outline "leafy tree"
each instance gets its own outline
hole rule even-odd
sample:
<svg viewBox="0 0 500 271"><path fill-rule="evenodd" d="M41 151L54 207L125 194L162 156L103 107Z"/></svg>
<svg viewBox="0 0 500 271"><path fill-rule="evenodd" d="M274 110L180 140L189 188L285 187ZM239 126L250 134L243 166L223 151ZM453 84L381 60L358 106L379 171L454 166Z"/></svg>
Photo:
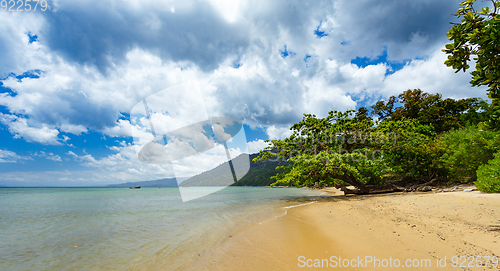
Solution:
<svg viewBox="0 0 500 271"><path fill-rule="evenodd" d="M492 8L486 7L479 11L475 9L474 4L475 0L467 0L460 3L462 7L458 9L457 14L458 18L462 18L460 23L455 24L447 33L448 39L454 42L446 45L443 51L449 56L445 63L448 67L452 67L457 73L461 70L465 72L470 66L471 56L476 63L475 70L471 72L472 79L469 83L473 86L488 86L488 95L493 101L489 111L489 119L486 124L493 129L500 129L500 14L500 0L491 0L492 4Z"/></svg>
<svg viewBox="0 0 500 271"><path fill-rule="evenodd" d="M416 119L423 125L432 125L438 134L444 131L461 128L471 124L476 124L482 121L486 120L484 112L489 106L486 102L478 98L471 98L456 100L448 98L443 100L441 94L432 94L426 93L418 89L405 91L397 96L391 96L387 102L379 101L372 106L373 114L378 115L381 120L392 119L392 120L411 119Z"/></svg>
<svg viewBox="0 0 500 271"><path fill-rule="evenodd" d="M458 100L442 99L440 94L429 94L417 89L405 91L398 96L391 96L387 102L380 101L373 106L372 112L362 106L357 112L350 110L344 112L332 111L323 119L310 114L304 114L303 120L291 126L292 135L282 140L270 140L267 148L259 153L253 161L275 160L289 163L276 167L280 171L272 178L275 182L271 185L306 186L334 186L339 187L348 193L355 193L345 187L350 184L358 189L357 193L367 193L391 190L401 190L403 185L411 189L438 181L448 180L449 177L468 176L466 180L474 180L474 171L482 164L486 163L494 152L500 147L500 136L495 131L483 131L478 128L461 128L469 127L485 119L485 112L490 105L481 99L473 98ZM373 115L378 115L380 121L373 121ZM447 132L452 129L463 129Z"/></svg>
<svg viewBox="0 0 500 271"><path fill-rule="evenodd" d="M360 107L356 113L355 114L356 118L359 120L364 121L371 120L371 118L369 116L369 111L368 109L364 107Z"/></svg>
<svg viewBox="0 0 500 271"><path fill-rule="evenodd" d="M337 185L345 188L345 184L355 186L363 193L370 192L368 185L379 184L383 181L383 173L391 171L377 152L383 141L388 140L386 135L380 133L375 129L374 122L364 114L358 114L354 117L354 111L350 110L345 112L332 111L326 118L318 118L314 115L305 114L301 122L295 124L290 128L293 132L291 136L285 139L267 141L271 144L253 160L280 159L290 161L288 165L277 167L284 171L273 177L276 181L275 185L287 185L299 187L309 186Z"/></svg>
<svg viewBox="0 0 500 271"><path fill-rule="evenodd" d="M444 150L443 146L437 141L437 134L433 126L420 124L417 119L403 119L397 120L386 120L379 125L378 129L383 133L393 132L397 136L397 140L386 142L381 148L384 154L384 159L388 165L396 175L402 177L404 181L409 182L431 182L443 177L444 175L442 167L439 163L439 158L442 154Z"/></svg>

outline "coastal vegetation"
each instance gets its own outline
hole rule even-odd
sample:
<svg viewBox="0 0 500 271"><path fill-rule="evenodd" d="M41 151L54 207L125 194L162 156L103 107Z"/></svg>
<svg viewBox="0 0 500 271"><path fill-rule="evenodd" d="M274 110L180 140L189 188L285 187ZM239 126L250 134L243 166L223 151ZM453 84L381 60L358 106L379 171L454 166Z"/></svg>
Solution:
<svg viewBox="0 0 500 271"><path fill-rule="evenodd" d="M415 88L389 98L387 102L379 100L371 109L361 108L356 111L349 110L344 112L332 111L324 119L306 113L301 121L291 126L292 135L282 140L270 140L267 148L259 153L254 161L274 160L291 162L277 167L283 171L275 175L273 185L302 186L336 186L348 193L371 193L383 191L394 191L409 190L437 183L459 183L476 181L478 168L494 158L494 154L500 151L500 133L484 127L490 113L491 104L478 98L470 98L458 100L445 99L439 94L429 94ZM357 189L351 190L346 187L353 186Z"/></svg>
<svg viewBox="0 0 500 271"><path fill-rule="evenodd" d="M492 0L493 7L477 11L474 7L475 0L468 0L461 3L462 7L456 13L461 22L453 25L447 34L451 42L443 51L449 56L444 64L458 71L468 71L470 60L475 60L475 68L472 72L471 86L487 85L488 101L477 98L453 99L415 89L405 91L398 95L377 102L369 108L361 107L354 111L331 111L324 119L311 114L304 114L303 119L291 126L292 135L284 139L268 141L269 146L257 155L251 155L250 169L244 177L231 185L236 186L279 186L312 187L335 186L349 193L374 193L388 191L410 191L424 189L430 185L443 184L475 183L478 189L487 192L500 192L500 130L500 103L500 65L498 60L500 31L500 1ZM220 182L221 176L225 176L227 165L220 166L183 182L181 186L197 186L226 185ZM347 189L352 185L356 189Z"/></svg>
<svg viewBox="0 0 500 271"><path fill-rule="evenodd" d="M488 164L480 166L477 172L478 177L478 181L476 183L477 188L485 192L500 192L500 151L495 156L495 158L489 161Z"/></svg>
<svg viewBox="0 0 500 271"><path fill-rule="evenodd" d="M477 188L485 192L500 192L500 42L500 0L491 0L492 7L486 7L479 11L474 7L475 0L461 1L457 16L462 22L454 24L447 34L450 41L442 51L449 55L444 64L458 71L468 71L470 61L476 61L470 84L474 86L488 86L487 93L491 103L478 98L454 99L443 99L441 94L430 94L417 89L406 91L385 101L378 101L369 109L362 107L355 111L349 110L344 112L332 111L323 119L310 114L304 114L303 120L291 126L292 135L282 140L270 140L267 148L260 152L254 161L275 160L288 161L290 164L278 166L281 172L272 177L276 181L271 185L306 186L336 186L348 193L366 193L422 189L433 183L449 183L476 182ZM352 185L356 189L347 189Z"/></svg>
<svg viewBox="0 0 500 271"><path fill-rule="evenodd" d="M461 22L454 24L452 28L448 31L447 36L452 43L448 44L442 51L449 55L445 63L448 67L452 67L456 72L469 70L470 66L469 63L473 60L475 63L475 69L471 72L472 78L470 82L471 86L488 86L488 96L492 101L489 113L489 119L485 124L494 129L500 128L500 62L498 61L500 49L500 0L490 0L492 7L487 6L479 10L474 6L475 0L466 0L460 3L462 7L457 10L457 15Z"/></svg>

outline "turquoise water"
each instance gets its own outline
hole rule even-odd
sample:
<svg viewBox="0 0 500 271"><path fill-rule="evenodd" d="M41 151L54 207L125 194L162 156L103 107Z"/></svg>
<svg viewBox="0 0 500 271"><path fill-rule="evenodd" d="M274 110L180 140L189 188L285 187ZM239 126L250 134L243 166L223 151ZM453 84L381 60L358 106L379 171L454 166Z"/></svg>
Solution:
<svg viewBox="0 0 500 271"><path fill-rule="evenodd" d="M182 202L178 188L146 188L138 189L116 188L0 188L0 270L170 270L185 266L196 260L196 256L212 247L226 237L252 224L283 215L285 206L293 205L298 201L308 201L307 197L318 196L320 192L300 189L284 188L280 189L258 188L228 187L216 193L188 202Z"/></svg>

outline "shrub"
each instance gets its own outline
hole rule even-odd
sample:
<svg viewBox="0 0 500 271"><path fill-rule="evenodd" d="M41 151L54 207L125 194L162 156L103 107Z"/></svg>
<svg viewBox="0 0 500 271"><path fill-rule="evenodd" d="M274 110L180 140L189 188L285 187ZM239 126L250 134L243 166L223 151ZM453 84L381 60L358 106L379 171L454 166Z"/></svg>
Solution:
<svg viewBox="0 0 500 271"><path fill-rule="evenodd" d="M498 152L500 147L500 136L497 132L482 130L477 127L469 127L464 129L454 130L444 133L441 137L440 141L445 150L444 154L441 156L440 160L448 172L448 179L457 182L462 182L473 181L477 179L476 172L479 167L485 164L494 157L494 153Z"/></svg>
<svg viewBox="0 0 500 271"><path fill-rule="evenodd" d="M475 183L476 187L481 191L489 193L496 193L500 192L500 152L495 154L495 158L489 161L488 164L480 166L477 171L477 175L478 179Z"/></svg>

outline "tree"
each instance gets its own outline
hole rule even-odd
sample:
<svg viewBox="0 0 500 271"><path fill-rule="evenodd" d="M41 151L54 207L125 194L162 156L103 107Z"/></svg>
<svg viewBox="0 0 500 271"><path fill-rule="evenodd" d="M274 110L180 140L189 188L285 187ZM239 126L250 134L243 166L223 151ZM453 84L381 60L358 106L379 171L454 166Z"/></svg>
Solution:
<svg viewBox="0 0 500 271"><path fill-rule="evenodd" d="M300 187L307 186L312 187L335 186L347 193L355 193L359 194L395 191L414 191L436 182L449 181L450 177L457 181L474 181L477 168L492 158L493 153L500 149L500 134L496 131L485 131L477 127L477 123L485 119L484 109L488 107L488 103L478 98L471 98L459 100L442 99L440 94L429 94L417 89L406 91L399 95L390 97L387 102L379 101L372 108L372 112L362 106L357 112L350 110L344 112L332 111L323 119L311 114L304 114L302 121L291 126L292 135L282 140L268 140L269 145L254 158L254 162L268 159L286 162L276 168L280 170L273 178L275 182L271 186L280 185ZM355 186L355 190L347 189L348 185ZM378 120L373 119L378 115Z"/></svg>
<svg viewBox="0 0 500 271"><path fill-rule="evenodd" d="M331 111L326 118L318 118L314 115L305 114L301 122L295 124L290 128L293 132L291 136L285 139L267 141L271 144L253 160L260 161L268 159L281 159L291 162L287 165L278 167L282 172L273 177L276 181L273 185L286 185L299 187L306 186L314 186L333 185L341 188L347 193L355 193L344 186L351 185L359 189L359 193L367 193L371 191L370 185L378 185L382 183L384 174L390 171L377 151L384 142L390 139L388 135L379 133L372 119L366 116L366 110L360 110L355 116L352 110L344 112Z"/></svg>
<svg viewBox="0 0 500 271"><path fill-rule="evenodd" d="M386 164L391 168L395 176L402 179L403 183L415 185L426 183L432 183L443 178L445 175L439 160L444 150L443 146L438 140L437 134L433 126L421 124L417 119L406 119L404 118L399 120L388 119L379 124L377 128L383 133L391 132L397 134L397 140L388 142L381 146Z"/></svg>
<svg viewBox="0 0 500 271"><path fill-rule="evenodd" d="M452 67L456 72L465 71L470 68L469 63L472 57L476 61L475 70L471 72L472 79L469 83L473 86L488 86L488 95L493 101L489 109L489 119L486 123L492 129L500 129L500 14L500 0L491 0L492 4L492 8L486 7L479 11L475 9L474 4L475 0L467 0L460 3L462 7L458 9L457 14L458 18L462 18L460 23L454 24L452 28L448 31L447 36L453 43L447 44L443 52L449 55L445 63L448 67Z"/></svg>
<svg viewBox="0 0 500 271"><path fill-rule="evenodd" d="M448 98L443 100L441 94L431 94L424 92L419 89L405 91L397 96L391 96L387 102L379 101L372 106L373 114L378 115L380 120L393 119L391 120L414 119L423 125L432 125L438 134L444 131L460 128L486 120L482 112L488 108L488 104L484 101L478 98L471 98L456 100Z"/></svg>

